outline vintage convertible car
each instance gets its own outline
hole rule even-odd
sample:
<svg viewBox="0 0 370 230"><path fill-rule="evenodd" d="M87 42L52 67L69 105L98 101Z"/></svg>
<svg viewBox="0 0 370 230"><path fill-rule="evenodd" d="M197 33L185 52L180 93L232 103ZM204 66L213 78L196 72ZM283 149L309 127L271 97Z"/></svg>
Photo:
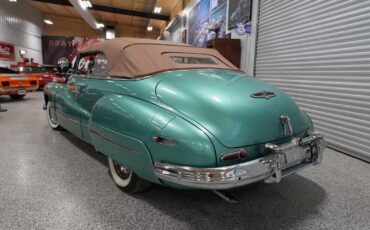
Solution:
<svg viewBox="0 0 370 230"><path fill-rule="evenodd" d="M8 95L13 99L19 99L23 98L26 94L28 92L34 91L38 89L38 80L36 76L27 76L20 74L17 72L7 68L0 67L0 95Z"/></svg>
<svg viewBox="0 0 370 230"><path fill-rule="evenodd" d="M217 191L243 186L258 181L279 182L281 178L311 165L320 163L325 145L323 137L313 129L312 121L307 114L300 110L291 98L275 87L246 75L235 67L215 50L192 47L187 45L169 42L143 39L120 38L95 44L80 51L78 59L66 84L49 83L44 90L48 122L53 129L64 128L83 140L93 145L96 151L107 156L111 173L116 184L128 192L137 192L146 188L151 183L180 188L207 189Z"/></svg>

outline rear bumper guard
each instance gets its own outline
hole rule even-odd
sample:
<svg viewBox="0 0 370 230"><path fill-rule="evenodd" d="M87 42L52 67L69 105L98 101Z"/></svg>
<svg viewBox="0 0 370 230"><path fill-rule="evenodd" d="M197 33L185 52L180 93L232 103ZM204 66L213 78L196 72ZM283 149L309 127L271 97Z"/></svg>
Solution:
<svg viewBox="0 0 370 230"><path fill-rule="evenodd" d="M282 178L286 176L301 170L310 165L315 165L321 163L323 152L326 146L324 138L317 132L312 132L308 137L302 138L294 138L289 142L279 145L269 143L265 145L266 156L261 158L246 162L225 167L205 168L200 168L176 165L156 162L154 166L154 170L155 174L159 179L177 184L194 188L203 189L219 190L235 188L263 180L267 183L276 183L280 182Z"/></svg>

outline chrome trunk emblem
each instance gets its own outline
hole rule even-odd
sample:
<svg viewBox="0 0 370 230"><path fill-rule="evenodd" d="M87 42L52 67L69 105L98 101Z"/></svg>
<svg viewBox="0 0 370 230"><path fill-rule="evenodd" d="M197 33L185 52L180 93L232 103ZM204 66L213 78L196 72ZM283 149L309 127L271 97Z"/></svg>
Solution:
<svg viewBox="0 0 370 230"><path fill-rule="evenodd" d="M253 98L262 98L269 99L276 96L275 93L266 91L260 91L262 92L257 92L250 95Z"/></svg>
<svg viewBox="0 0 370 230"><path fill-rule="evenodd" d="M289 135L293 135L292 125L291 124L289 116L283 115L281 115L280 118L281 124L283 125L283 129L284 135ZM288 133L289 130L289 134Z"/></svg>

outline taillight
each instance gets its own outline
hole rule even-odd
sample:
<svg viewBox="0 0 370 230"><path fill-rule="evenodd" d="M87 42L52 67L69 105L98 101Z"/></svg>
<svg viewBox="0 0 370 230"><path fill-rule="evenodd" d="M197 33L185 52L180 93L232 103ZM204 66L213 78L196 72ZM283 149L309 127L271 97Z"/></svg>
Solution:
<svg viewBox="0 0 370 230"><path fill-rule="evenodd" d="M9 87L10 85L11 84L7 81L3 81L2 84L3 87Z"/></svg>
<svg viewBox="0 0 370 230"><path fill-rule="evenodd" d="M236 152L228 153L221 156L220 159L222 161L228 161L242 159L246 159L248 155L248 154L247 150L243 149L240 150Z"/></svg>

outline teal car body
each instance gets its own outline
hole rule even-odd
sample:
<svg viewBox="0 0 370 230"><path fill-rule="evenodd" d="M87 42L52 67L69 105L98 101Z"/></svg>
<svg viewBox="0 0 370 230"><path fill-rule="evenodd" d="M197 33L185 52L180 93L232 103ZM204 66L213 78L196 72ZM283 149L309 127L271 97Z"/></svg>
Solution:
<svg viewBox="0 0 370 230"><path fill-rule="evenodd" d="M51 107L59 125L91 145L99 152L118 162L127 166L140 178L153 183L180 188L206 188L165 178L171 171L162 177L158 176L166 167L156 170L161 164L169 166L182 166L197 169L221 169L264 159L270 155L266 150L267 143L279 146L296 138L300 140L310 137L313 127L312 122L308 115L301 111L292 99L279 89L233 69L192 68L163 71L138 78L131 79L95 76L93 73L83 74L76 72L70 75L67 84L49 83L45 88L45 101ZM245 150L246 156L222 160L224 156L230 153L238 153ZM273 97L252 97L257 92L270 92ZM289 127L282 122L281 115L289 118ZM319 151L321 155L323 144L319 142ZM271 176L274 172L274 168L270 166ZM278 164L275 158L273 164ZM233 177L238 176L235 171Z"/></svg>

